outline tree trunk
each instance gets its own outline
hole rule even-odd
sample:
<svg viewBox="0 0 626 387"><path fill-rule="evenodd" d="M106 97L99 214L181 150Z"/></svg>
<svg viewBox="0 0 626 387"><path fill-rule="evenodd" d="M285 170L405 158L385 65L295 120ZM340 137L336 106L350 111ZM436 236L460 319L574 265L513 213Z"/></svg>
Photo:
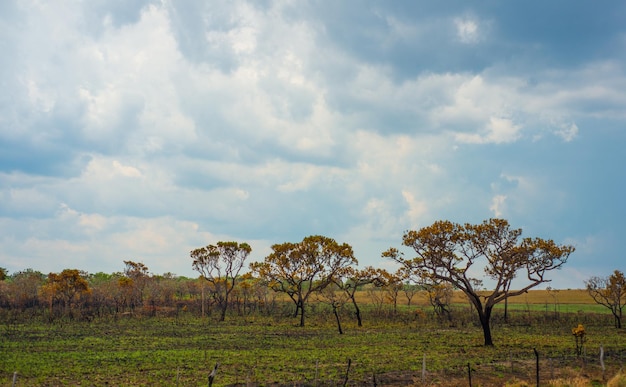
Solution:
<svg viewBox="0 0 626 387"><path fill-rule="evenodd" d="M360 312L360 310L355 299L354 295L353 295L350 297L355 308L355 314L357 319L358 325L358 327L362 327L362 318Z"/></svg>
<svg viewBox="0 0 626 387"><path fill-rule="evenodd" d="M221 306L221 311L220 320L218 320L222 322L225 321L226 311L227 311L228 303L225 299L223 303Z"/></svg>
<svg viewBox="0 0 626 387"><path fill-rule="evenodd" d="M335 315L336 320L338 328L339 334L343 334L343 333L339 316L337 311L337 307L334 303L332 306L334 315Z"/></svg>
<svg viewBox="0 0 626 387"><path fill-rule="evenodd" d="M304 309L304 305L302 303L300 306L300 327L304 327L305 325Z"/></svg>
<svg viewBox="0 0 626 387"><path fill-rule="evenodd" d="M507 323L508 323L508 296L504 301L504 322Z"/></svg>
<svg viewBox="0 0 626 387"><path fill-rule="evenodd" d="M300 326L303 327L304 327L304 319L305 321L304 314L304 302L302 299L298 299L296 303L296 311L294 317L298 317L298 313L300 313Z"/></svg>
<svg viewBox="0 0 626 387"><path fill-rule="evenodd" d="M493 307L485 307L484 311L479 313L480 320L483 331L484 337L484 346L493 346L493 342L491 333L490 322L490 318Z"/></svg>
<svg viewBox="0 0 626 387"><path fill-rule="evenodd" d="M294 300L296 307L295 312L293 318L297 317L300 311L302 302L299 298L298 300Z"/></svg>
<svg viewBox="0 0 626 387"><path fill-rule="evenodd" d="M621 329L621 318L620 314L616 310L612 310L614 317L615 323L615 327L619 329ZM621 313L621 310L620 311Z"/></svg>

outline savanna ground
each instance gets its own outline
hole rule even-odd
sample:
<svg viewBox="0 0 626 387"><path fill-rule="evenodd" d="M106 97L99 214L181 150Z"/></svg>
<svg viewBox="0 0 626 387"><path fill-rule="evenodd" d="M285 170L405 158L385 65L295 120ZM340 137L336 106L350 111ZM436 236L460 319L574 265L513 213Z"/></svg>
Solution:
<svg viewBox="0 0 626 387"><path fill-rule="evenodd" d="M619 376L626 359L626 333L613 327L613 318L581 291L562 291L557 292L534 291L509 302L509 322L504 323L501 308L493 318L494 347L484 347L482 333L466 303L459 296L451 321L435 317L423 299L414 299L412 306L400 305L395 313L390 306L364 305L364 327L358 328L347 306L342 318L344 334L338 334L334 315L317 303L309 309L306 327L297 327L298 320L289 316L290 305L286 304L283 312L270 315L230 315L221 323L211 317L199 318L183 312L176 317L125 317L98 319L88 322L72 322L61 320L50 323L37 321L18 323L5 318L0 327L0 385L10 386L17 370L17 386L192 386L207 385L208 374L216 363L220 363L214 385L314 386L331 385L371 386L468 386L471 380L473 386L534 386L536 382L536 361L534 349L539 353L540 385L545 386L626 386L626 377ZM578 324L585 324L587 340L581 357L576 355L572 328ZM600 364L600 345L604 351L604 373Z"/></svg>

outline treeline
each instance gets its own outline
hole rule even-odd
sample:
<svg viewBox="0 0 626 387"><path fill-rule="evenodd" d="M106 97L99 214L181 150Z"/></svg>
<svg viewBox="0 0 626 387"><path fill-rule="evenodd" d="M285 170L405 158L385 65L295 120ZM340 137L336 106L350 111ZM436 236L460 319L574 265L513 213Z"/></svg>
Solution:
<svg viewBox="0 0 626 387"><path fill-rule="evenodd" d="M399 303L411 303L420 290L426 295L437 316L449 316L453 290L452 286L443 284L428 287L414 283L401 269L394 273L371 267L359 269L350 246L322 236L311 236L298 243L289 243L274 246L275 252L266 258L264 262L246 263L251 247L245 243L222 242L190 251L190 266L200 274L197 278L182 277L173 273L153 274L143 262L123 261L123 270L115 273L90 273L76 269L66 269L61 272L45 274L32 269L11 273L0 267L0 306L5 317L29 319L36 318L51 321L60 319L83 320L137 316L212 316L222 321L226 318L228 310L234 316L257 314L299 317L300 324L304 325L305 310L315 309L314 304L332 311L341 332L340 312L349 313L362 325L362 297L378 313L384 311L397 311ZM348 304L351 312L344 312Z"/></svg>
<svg viewBox="0 0 626 387"><path fill-rule="evenodd" d="M182 312L203 316L214 314L223 322L229 310L241 315L253 313L271 314L291 302L293 315L304 327L305 317L313 304L324 304L332 313L342 334L341 312L347 304L361 327L362 315L357 292L366 289L371 304L378 309L387 304L396 312L400 296L406 297L409 306L416 293L423 292L432 307L433 314L440 318L452 319L450 306L453 292L457 290L464 295L483 331L486 345L493 345L491 334L491 319L495 305L504 301L504 321L508 319L507 300L549 281L547 274L565 264L575 248L539 238L521 238L522 229L512 229L505 219L491 219L476 225L440 221L416 231L407 231L403 237L403 245L415 250L415 258L407 258L395 247L381 253L382 258L397 262L399 268L395 273L372 267L359 268L351 246L320 235L309 236L298 242L287 242L273 245L271 253L261 262L246 263L252 248L246 243L220 242L190 251L191 267L200 274L198 278L179 277L171 273L154 276L142 262L124 261L123 272L110 274L100 273L92 274L75 269L45 275L31 269L9 275L0 267L0 307L17 315L37 314L50 320L61 318L84 319L107 316L142 315L178 315ZM611 277L591 279L585 284L595 301L611 309L616 328L621 328L622 309L626 300L626 280L621 272L616 271ZM519 289L511 289L514 278L525 280ZM485 288L482 278L489 278L495 285L490 289Z"/></svg>
<svg viewBox="0 0 626 387"><path fill-rule="evenodd" d="M112 273L90 273L76 269L66 269L59 273L44 274L33 269L10 273L0 267L0 307L2 321L15 321L39 319L43 321L67 320L88 321L98 318L155 317L210 316L223 321L226 309L233 317L254 315L303 317L305 307L309 310L322 309L333 312L341 332L340 314L354 316L360 327L362 323L361 303L366 304L372 313L389 316L397 313L399 304L412 304L420 292L430 301L435 316L450 318L450 305L454 291L451 286L439 286L428 289L408 280L400 274L370 267L362 269L346 265L340 274L336 269L332 276L327 275L325 266L314 263L318 270L304 269L303 265L283 267L282 271L293 269L281 282L267 277L261 277L250 271L230 277L234 263L224 261L234 257L227 252L214 255L210 246L192 252L193 264L202 274L195 278L182 277L172 273L152 274L144 263L123 260L123 271ZM220 246L240 246L233 242L219 242Z"/></svg>
<svg viewBox="0 0 626 387"><path fill-rule="evenodd" d="M159 275L150 273L148 267L141 263L130 261L124 261L124 270L116 273L90 273L74 269L66 269L59 273L44 274L33 269L29 269L8 275L0 283L0 307L4 312L5 317L11 316L15 319L28 319L39 318L50 321L58 319L83 320L91 320L95 318L116 318L126 316L178 316L181 312L197 316L213 314L217 309L217 289L203 278L188 278L169 273ZM258 279L254 278L249 273L238 277L229 305L238 313L267 312L276 305L276 294Z"/></svg>

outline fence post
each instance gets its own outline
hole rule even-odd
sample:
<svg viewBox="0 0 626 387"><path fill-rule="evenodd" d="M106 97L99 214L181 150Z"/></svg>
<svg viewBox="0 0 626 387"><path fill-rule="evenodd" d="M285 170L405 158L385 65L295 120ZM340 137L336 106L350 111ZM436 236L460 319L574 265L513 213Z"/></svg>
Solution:
<svg viewBox="0 0 626 387"><path fill-rule="evenodd" d="M536 362L536 386L539 387L540 382L540 378L539 371L540 373L539 362L539 354L535 347L534 349L533 347L534 354L535 352Z"/></svg>
<svg viewBox="0 0 626 387"><path fill-rule="evenodd" d="M209 375L208 380L208 386L211 387L214 381L215 377L217 373L217 368L218 370L219 363L216 363L212 371Z"/></svg>
<svg viewBox="0 0 626 387"><path fill-rule="evenodd" d="M467 363L468 373L469 387L472 387L472 383L471 370L471 366L469 362Z"/></svg>
<svg viewBox="0 0 626 387"><path fill-rule="evenodd" d="M603 347L604 346L600 345L600 362L602 370L602 379L604 382L605 378L605 371L604 356L604 352Z"/></svg>
<svg viewBox="0 0 626 387"><path fill-rule="evenodd" d="M348 362L346 371L345 378L343 385L344 387L347 386L348 381L349 379L349 375L351 364L351 360L352 359L348 358Z"/></svg>
<svg viewBox="0 0 626 387"><path fill-rule="evenodd" d="M553 368L552 357L548 358L549 364L550 374L550 378L553 379L554 379L554 366Z"/></svg>

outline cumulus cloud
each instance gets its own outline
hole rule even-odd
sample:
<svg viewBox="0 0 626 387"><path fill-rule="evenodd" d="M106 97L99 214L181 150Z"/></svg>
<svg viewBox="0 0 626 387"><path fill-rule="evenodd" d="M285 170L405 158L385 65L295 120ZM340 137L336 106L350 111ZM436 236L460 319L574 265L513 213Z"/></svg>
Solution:
<svg viewBox="0 0 626 387"><path fill-rule="evenodd" d="M123 3L85 3L80 6L49 5L34 1L21 1L1 16L6 45L0 68L0 176L0 225L5 233L2 253L15 268L32 248L32 266L42 265L46 250L69 257L59 264L74 266L88 265L87 256L95 256L102 269L119 266L120 257L143 259L156 271L181 272L167 260L218 238L254 240L263 250L281 239L299 240L310 233L325 233L344 238L363 252L362 263L375 264L380 251L397 242L402 231L446 217L461 221L504 215L524 223L538 214L553 214L545 222L562 223L568 210L554 206L544 210L551 202L574 203L579 181L552 182L576 163L566 157L585 145L578 128L603 127L603 131L584 133L597 149L607 141L604 135L623 123L626 83L621 58L608 51L600 58L587 51L563 64L532 37L517 31L510 14L484 5L472 5L464 15L439 5L368 3L358 9L346 4L232 1L224 4L143 1ZM553 146L554 135L564 140Z"/></svg>
<svg viewBox="0 0 626 387"><path fill-rule="evenodd" d="M579 130L577 125L574 123L570 124L572 125L562 127L561 129L556 131L556 134L562 138L565 142L569 142L574 140L578 135Z"/></svg>
<svg viewBox="0 0 626 387"><path fill-rule="evenodd" d="M503 215L505 207L505 202L507 198L506 195L496 195L492 198L491 203L491 205L489 209L493 212L493 216L497 218L501 218Z"/></svg>
<svg viewBox="0 0 626 387"><path fill-rule="evenodd" d="M427 205L424 201L417 200L413 194L409 191L403 190L402 195L406 202L408 206L407 215L412 228L414 228L421 224L422 217L426 213Z"/></svg>
<svg viewBox="0 0 626 387"><path fill-rule="evenodd" d="M477 43L480 39L480 32L478 23L474 20L467 18L457 18L453 21L456 27L457 37L462 43L471 44Z"/></svg>
<svg viewBox="0 0 626 387"><path fill-rule="evenodd" d="M513 124L512 120L492 117L489 121L488 126L483 130L484 134L475 133L471 134L465 133L458 133L456 136L457 141L467 143L481 144L492 143L496 144L513 142L520 138L519 133L521 126Z"/></svg>

